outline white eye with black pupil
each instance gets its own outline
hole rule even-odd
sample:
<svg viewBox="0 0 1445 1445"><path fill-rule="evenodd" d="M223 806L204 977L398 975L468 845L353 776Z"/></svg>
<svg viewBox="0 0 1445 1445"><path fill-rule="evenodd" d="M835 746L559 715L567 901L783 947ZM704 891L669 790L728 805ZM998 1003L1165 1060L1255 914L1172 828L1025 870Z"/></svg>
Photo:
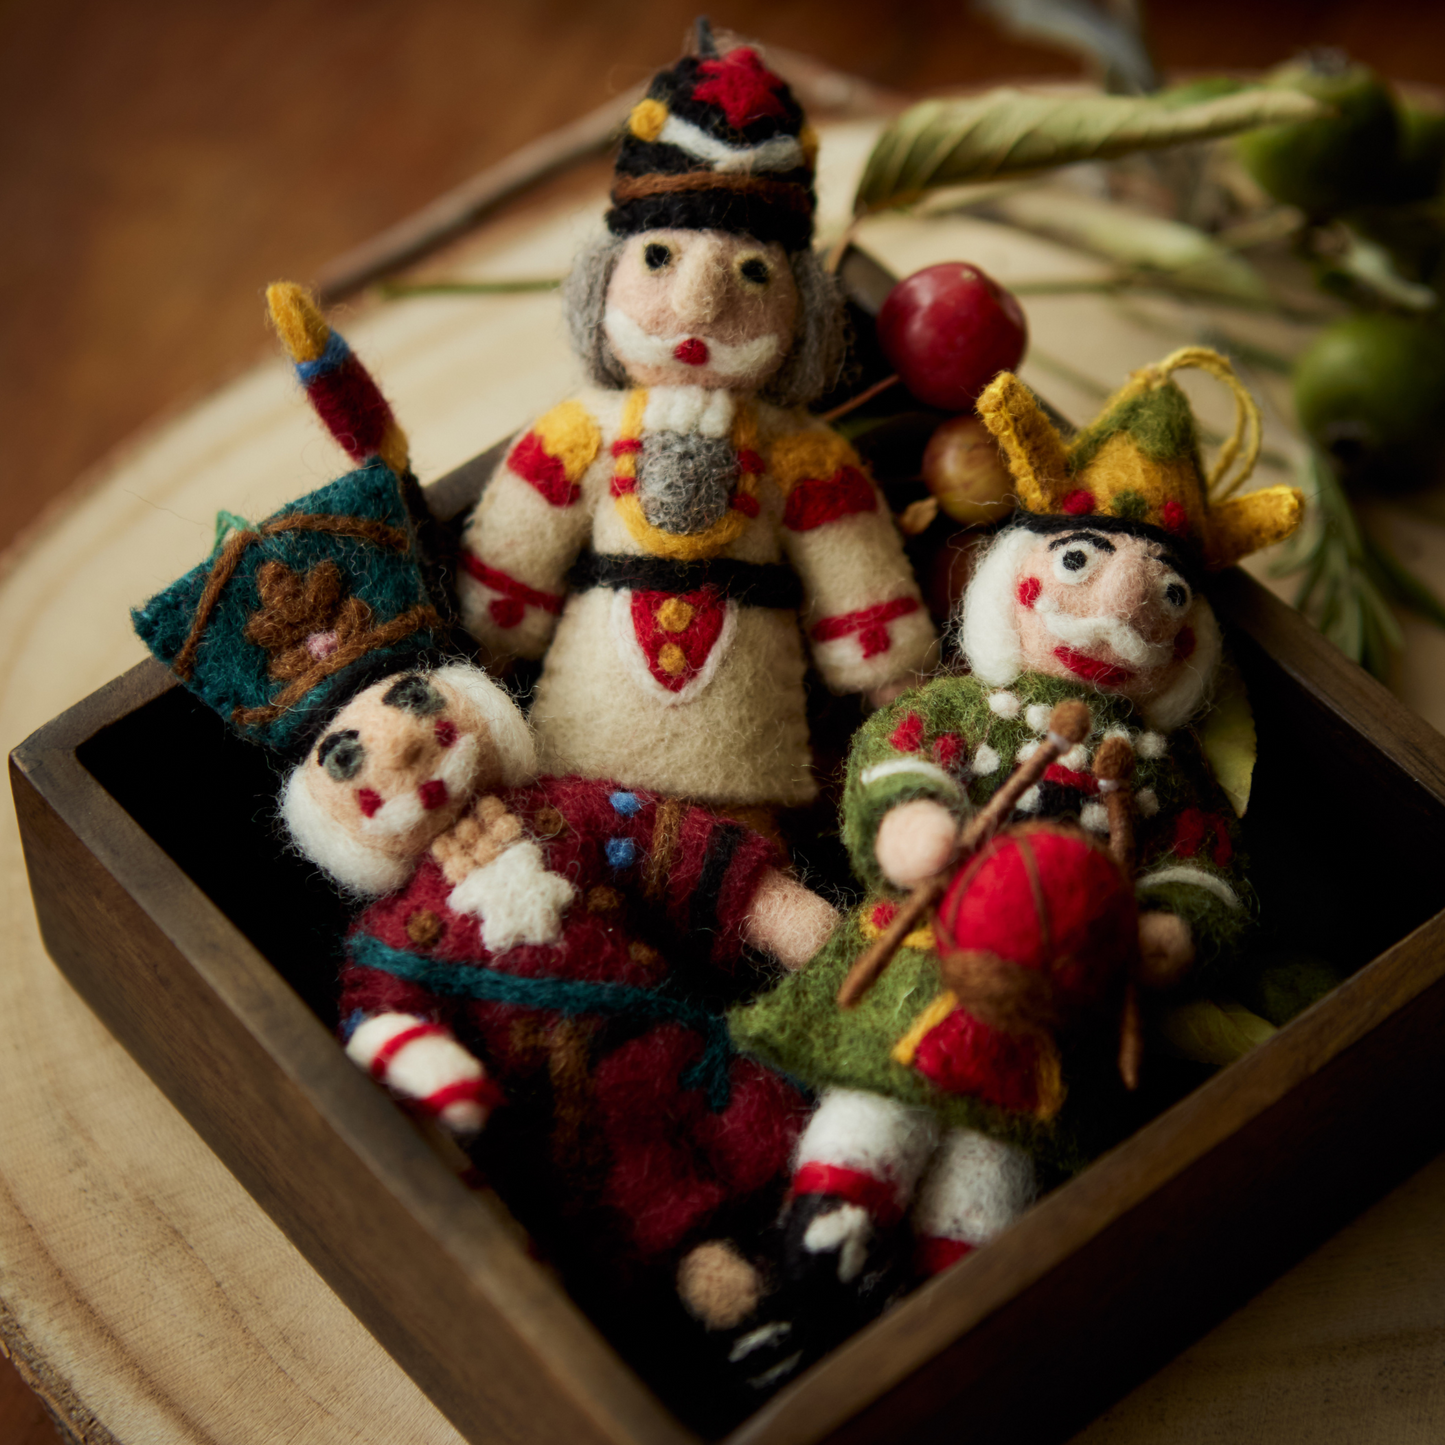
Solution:
<svg viewBox="0 0 1445 1445"><path fill-rule="evenodd" d="M1057 580L1069 585L1076 585L1088 579L1096 569L1102 555L1101 551L1088 541L1081 540L1070 542L1055 549L1052 555L1052 566L1054 575Z"/></svg>
<svg viewBox="0 0 1445 1445"><path fill-rule="evenodd" d="M1190 589L1178 577L1166 578L1163 590L1164 598L1172 608L1182 611L1188 606L1190 599Z"/></svg>
<svg viewBox="0 0 1445 1445"><path fill-rule="evenodd" d="M771 271L767 262L759 257L751 257L742 261L738 266L739 273L747 282L759 286L766 285L770 279Z"/></svg>
<svg viewBox="0 0 1445 1445"><path fill-rule="evenodd" d="M672 259L672 249L663 243L654 242L649 244L644 248L643 259L650 270L657 271L666 268Z"/></svg>

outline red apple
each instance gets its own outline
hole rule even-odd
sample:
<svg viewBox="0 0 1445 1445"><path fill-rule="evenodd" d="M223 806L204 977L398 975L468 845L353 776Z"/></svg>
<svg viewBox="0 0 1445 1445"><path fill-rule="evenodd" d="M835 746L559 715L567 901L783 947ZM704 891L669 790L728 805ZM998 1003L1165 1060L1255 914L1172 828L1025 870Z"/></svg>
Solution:
<svg viewBox="0 0 1445 1445"><path fill-rule="evenodd" d="M926 404L951 412L971 412L978 395L1000 371L1015 369L1025 353L1028 329L1022 307L1014 296L973 265L957 262L930 266L902 280L891 290L878 315L877 332L881 348L911 393Z"/></svg>

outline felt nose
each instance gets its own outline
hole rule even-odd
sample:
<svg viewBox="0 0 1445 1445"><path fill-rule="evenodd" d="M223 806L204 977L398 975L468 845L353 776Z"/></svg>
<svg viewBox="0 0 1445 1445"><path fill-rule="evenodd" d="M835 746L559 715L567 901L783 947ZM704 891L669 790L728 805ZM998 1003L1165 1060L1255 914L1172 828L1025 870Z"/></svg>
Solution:
<svg viewBox="0 0 1445 1445"><path fill-rule="evenodd" d="M682 330L703 330L718 317L725 302L728 288L726 268L723 263L722 248L707 240L701 239L685 250L679 262L679 270L673 290L673 305Z"/></svg>
<svg viewBox="0 0 1445 1445"><path fill-rule="evenodd" d="M396 762L399 767L405 769L413 768L417 763L421 761L427 749L427 740L422 737L411 737L401 744L396 753Z"/></svg>

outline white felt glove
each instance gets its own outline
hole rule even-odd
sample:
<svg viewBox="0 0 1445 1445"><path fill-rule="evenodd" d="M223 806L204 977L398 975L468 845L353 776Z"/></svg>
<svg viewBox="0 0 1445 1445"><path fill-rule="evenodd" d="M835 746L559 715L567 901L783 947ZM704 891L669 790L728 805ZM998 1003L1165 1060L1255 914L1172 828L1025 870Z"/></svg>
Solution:
<svg viewBox="0 0 1445 1445"><path fill-rule="evenodd" d="M958 824L953 814L940 804L926 799L915 799L890 809L881 822L875 840L875 856L885 877L898 888L907 889L943 870L953 860L958 844Z"/></svg>
<svg viewBox="0 0 1445 1445"><path fill-rule="evenodd" d="M346 1044L346 1055L394 1092L412 1101L454 1133L467 1134L480 1131L500 1096L479 1061L443 1026L406 1013L390 1012L369 1017L357 1027Z"/></svg>
<svg viewBox="0 0 1445 1445"><path fill-rule="evenodd" d="M743 927L743 939L751 946L770 953L789 970L801 968L818 952L838 921L837 911L824 899L797 881L774 869L768 869L762 876Z"/></svg>

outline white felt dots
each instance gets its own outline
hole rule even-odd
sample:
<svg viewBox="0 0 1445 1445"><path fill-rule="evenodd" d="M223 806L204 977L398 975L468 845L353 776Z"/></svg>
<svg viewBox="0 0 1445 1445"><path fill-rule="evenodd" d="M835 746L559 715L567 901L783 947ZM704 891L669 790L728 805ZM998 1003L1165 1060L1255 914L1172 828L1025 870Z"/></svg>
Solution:
<svg viewBox="0 0 1445 1445"><path fill-rule="evenodd" d="M1155 789L1145 788L1138 791L1134 796L1134 804L1142 817L1154 817L1159 811L1159 802Z"/></svg>
<svg viewBox="0 0 1445 1445"><path fill-rule="evenodd" d="M1109 829L1108 811L1105 805L1094 800L1084 805L1080 813L1080 823L1088 831L1104 834L1108 834Z"/></svg>
<svg viewBox="0 0 1445 1445"><path fill-rule="evenodd" d="M1035 732L1043 733L1047 731L1052 713L1051 705L1040 703L1031 705L1026 709L1024 715L1027 725Z"/></svg>
<svg viewBox="0 0 1445 1445"><path fill-rule="evenodd" d="M1076 772L1082 771L1089 765L1091 754L1090 750L1085 744L1081 742L1062 755L1059 760L1062 766Z"/></svg>
<svg viewBox="0 0 1445 1445"><path fill-rule="evenodd" d="M1041 745L1041 740L1034 740L1021 745L1016 756L1016 762L1025 762L1035 754Z"/></svg>
<svg viewBox="0 0 1445 1445"><path fill-rule="evenodd" d="M1017 811L1031 813L1040 811L1042 801L1039 787L1035 785L1025 791L1020 798L1017 805Z"/></svg>
<svg viewBox="0 0 1445 1445"><path fill-rule="evenodd" d="M1020 699L1013 693L1006 691L995 691L988 696L988 706L993 713L1005 719L1012 719L1017 717L1021 708Z"/></svg>
<svg viewBox="0 0 1445 1445"><path fill-rule="evenodd" d="M1161 759L1167 751L1167 743L1165 737L1159 732L1151 731L1143 734L1137 742L1136 749L1139 755L1143 758L1151 760Z"/></svg>
<svg viewBox="0 0 1445 1445"><path fill-rule="evenodd" d="M1133 743L1128 727L1116 724L1106 729L1102 735L1103 739L1120 737L1130 742L1132 749Z"/></svg>
<svg viewBox="0 0 1445 1445"><path fill-rule="evenodd" d="M972 770L975 776L981 777L989 775L998 769L1001 761L998 752L986 744L982 744L977 748L972 761Z"/></svg>

